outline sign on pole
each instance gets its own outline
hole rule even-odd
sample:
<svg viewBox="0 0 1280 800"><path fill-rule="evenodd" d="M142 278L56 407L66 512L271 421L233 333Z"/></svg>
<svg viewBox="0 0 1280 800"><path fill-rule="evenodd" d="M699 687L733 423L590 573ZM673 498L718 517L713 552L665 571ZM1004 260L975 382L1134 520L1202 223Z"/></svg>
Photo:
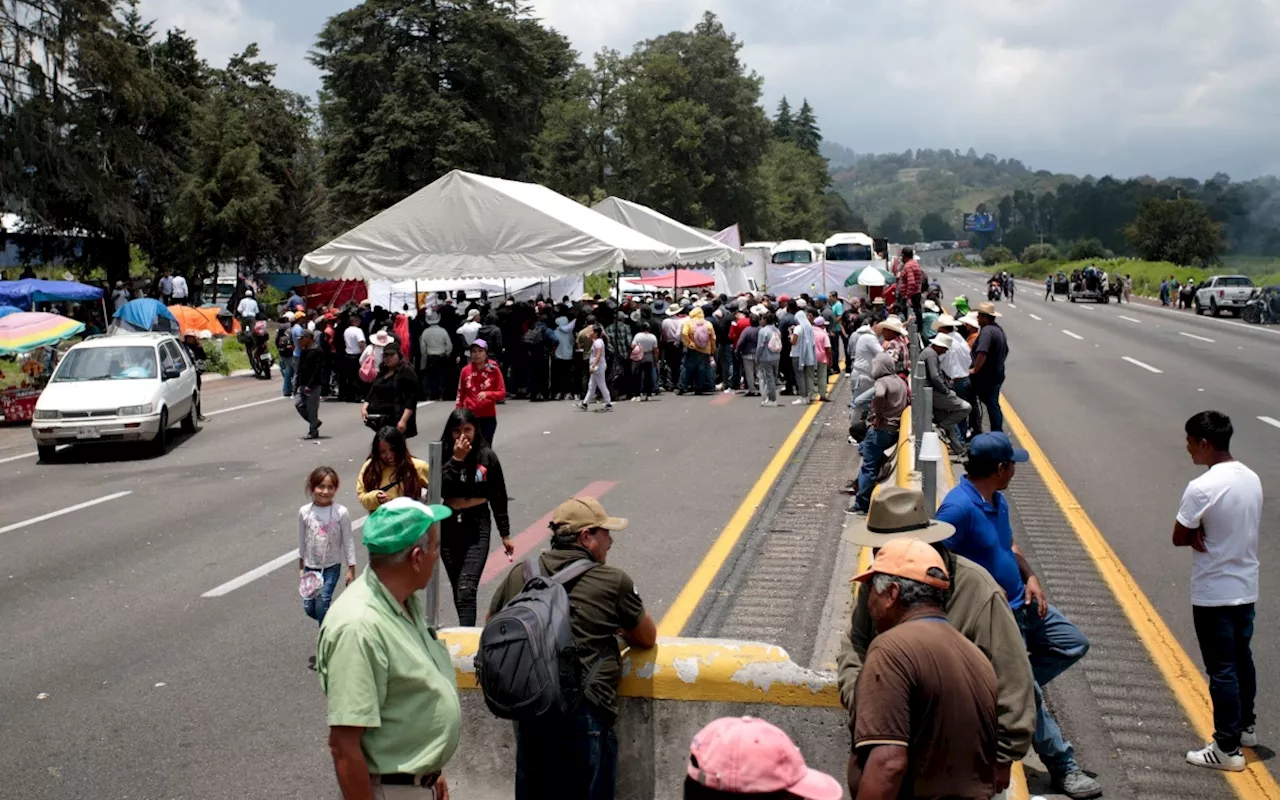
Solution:
<svg viewBox="0 0 1280 800"><path fill-rule="evenodd" d="M992 232L996 231L996 222L993 214L987 213L965 213L963 220L963 228L965 231L978 232Z"/></svg>

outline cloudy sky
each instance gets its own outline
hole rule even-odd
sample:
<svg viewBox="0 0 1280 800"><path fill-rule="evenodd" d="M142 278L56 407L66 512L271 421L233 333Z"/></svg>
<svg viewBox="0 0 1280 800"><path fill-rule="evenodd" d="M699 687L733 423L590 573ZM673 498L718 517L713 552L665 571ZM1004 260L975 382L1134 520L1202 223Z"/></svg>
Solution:
<svg viewBox="0 0 1280 800"><path fill-rule="evenodd" d="M813 103L826 137L860 152L900 152L908 148L956 148L1022 159L1028 166L1076 173L1206 177L1222 170L1237 178L1280 173L1280 0L756 0L531 0L534 13L566 35L582 55L610 46L628 52L637 41L694 24L705 8L714 11L745 44L743 60L765 79L765 104L772 110L781 96ZM142 0L142 11L164 27L181 26L199 41L202 56L218 63L253 40L279 68L279 83L306 94L315 93L321 79L304 57L327 17L354 4L354 0Z"/></svg>

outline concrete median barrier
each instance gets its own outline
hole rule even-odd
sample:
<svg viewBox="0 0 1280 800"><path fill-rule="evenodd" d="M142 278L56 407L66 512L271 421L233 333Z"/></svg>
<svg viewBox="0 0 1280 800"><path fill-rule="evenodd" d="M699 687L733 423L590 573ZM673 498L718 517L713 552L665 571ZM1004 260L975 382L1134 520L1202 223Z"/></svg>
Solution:
<svg viewBox="0 0 1280 800"><path fill-rule="evenodd" d="M681 796L691 738L705 723L722 716L753 716L771 721L789 733L811 766L843 779L849 746L849 736L834 673L801 668L780 647L756 642L711 639L660 638L656 649L625 654L616 731L619 739L618 800L676 800ZM452 792L459 797L502 800L514 796L515 741L513 724L492 716L475 684L473 661L481 629L455 628L439 632L451 653L462 700L463 724L461 743L446 772Z"/></svg>

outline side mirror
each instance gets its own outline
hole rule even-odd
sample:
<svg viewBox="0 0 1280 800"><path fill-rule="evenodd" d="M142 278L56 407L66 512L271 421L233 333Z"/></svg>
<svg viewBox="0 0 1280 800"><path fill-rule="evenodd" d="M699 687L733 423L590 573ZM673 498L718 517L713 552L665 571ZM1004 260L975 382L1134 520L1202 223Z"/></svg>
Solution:
<svg viewBox="0 0 1280 800"><path fill-rule="evenodd" d="M173 370L166 370L162 376L162 381L167 381L175 379L180 378L182 372Z"/></svg>

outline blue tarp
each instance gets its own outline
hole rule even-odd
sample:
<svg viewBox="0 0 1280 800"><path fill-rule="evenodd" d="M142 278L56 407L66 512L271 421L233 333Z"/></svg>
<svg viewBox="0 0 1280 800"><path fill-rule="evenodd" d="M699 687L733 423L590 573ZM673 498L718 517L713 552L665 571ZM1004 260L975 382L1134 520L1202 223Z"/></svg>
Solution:
<svg viewBox="0 0 1280 800"><path fill-rule="evenodd" d="M9 305L0 305L0 319L13 313L20 313L23 309Z"/></svg>
<svg viewBox="0 0 1280 800"><path fill-rule="evenodd" d="M33 302L96 301L103 297L103 289L72 281L57 281L37 279L24 279L15 281L0 281L0 304L8 304L30 311Z"/></svg>
<svg viewBox="0 0 1280 800"><path fill-rule="evenodd" d="M180 331L180 326L175 316L158 300L151 298L138 298L128 302L114 315L114 323L122 329L136 332L153 331L167 332L176 334Z"/></svg>

